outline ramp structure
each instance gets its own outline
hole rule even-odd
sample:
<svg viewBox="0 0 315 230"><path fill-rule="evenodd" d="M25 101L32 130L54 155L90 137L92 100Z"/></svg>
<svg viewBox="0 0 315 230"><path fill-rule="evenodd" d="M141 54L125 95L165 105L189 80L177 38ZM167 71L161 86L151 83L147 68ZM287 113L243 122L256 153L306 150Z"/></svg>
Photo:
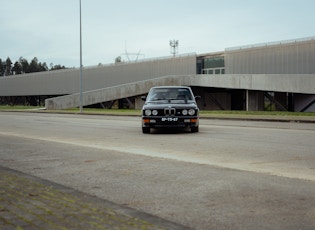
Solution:
<svg viewBox="0 0 315 230"><path fill-rule="evenodd" d="M105 102L124 98L142 95L147 93L151 87L155 86L170 85L183 85L183 77L173 76L164 77L131 83L115 86L89 91L83 92L83 106ZM72 108L80 106L80 93L76 93L70 95L62 96L45 100L45 108L49 110L54 110Z"/></svg>
<svg viewBox="0 0 315 230"><path fill-rule="evenodd" d="M261 96L263 97L264 92L276 91L279 92L286 92L302 94L310 94L310 99L315 99L313 95L315 91L315 74L301 74L285 75L281 74L271 75L259 74L261 75L252 74L236 75L227 74L219 76L211 75L189 75L183 76L177 75L161 77L142 81L125 84L89 91L83 92L83 106L130 97L138 97L144 94L148 93L149 89L154 86L173 85L182 85L194 87L236 89L247 90L246 101L247 108L258 108L261 101L257 100L257 97ZM80 93L76 93L70 95L62 96L45 100L45 108L51 110L79 107L80 103ZM138 99L137 107L139 108L141 104Z"/></svg>

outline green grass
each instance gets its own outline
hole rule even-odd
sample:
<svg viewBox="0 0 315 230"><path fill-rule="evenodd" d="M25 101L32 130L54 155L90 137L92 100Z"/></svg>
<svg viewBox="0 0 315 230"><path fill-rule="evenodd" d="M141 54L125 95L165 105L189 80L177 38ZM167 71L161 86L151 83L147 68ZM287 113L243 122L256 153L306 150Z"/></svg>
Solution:
<svg viewBox="0 0 315 230"><path fill-rule="evenodd" d="M289 116L315 116L315 112L293 112L271 111L233 111L222 111L224 110L211 111L201 110L200 113L201 115L218 116L230 116L228 115L238 116L284 116L282 117ZM83 108L83 114L102 114L107 115L105 114L126 115L140 115L142 111L131 109L105 109L87 108ZM0 106L0 111L27 111L39 109L44 107L26 106ZM48 111L44 110L37 110L40 112L49 112L72 113L80 113L79 108L72 108L72 109Z"/></svg>
<svg viewBox="0 0 315 230"><path fill-rule="evenodd" d="M80 113L80 112L79 108L74 108L62 110L41 110L45 107L27 106L16 106L0 105L0 111L26 111L24 112L30 111L47 112L47 113L51 112L66 113ZM86 114L108 114L127 115L140 115L141 111L140 110L128 109L107 109L87 108L83 108L83 113Z"/></svg>
<svg viewBox="0 0 315 230"><path fill-rule="evenodd" d="M36 109L37 109L42 107L30 106L16 106L4 105L0 105L0 110L21 110Z"/></svg>
<svg viewBox="0 0 315 230"><path fill-rule="evenodd" d="M220 110L218 111L200 111L200 114L211 114L216 115L214 114L233 115L261 115L278 116L315 116L315 113L313 112L292 112L274 111L237 111L239 110L227 111Z"/></svg>

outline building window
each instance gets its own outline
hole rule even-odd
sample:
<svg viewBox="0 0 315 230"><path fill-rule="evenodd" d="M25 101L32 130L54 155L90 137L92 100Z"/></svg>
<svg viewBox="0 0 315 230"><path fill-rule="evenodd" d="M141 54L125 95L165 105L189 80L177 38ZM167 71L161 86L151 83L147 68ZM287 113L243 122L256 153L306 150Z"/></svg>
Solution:
<svg viewBox="0 0 315 230"><path fill-rule="evenodd" d="M222 56L218 57L216 57L206 58L202 59L202 69L201 73L204 74L225 74L225 72L224 57Z"/></svg>

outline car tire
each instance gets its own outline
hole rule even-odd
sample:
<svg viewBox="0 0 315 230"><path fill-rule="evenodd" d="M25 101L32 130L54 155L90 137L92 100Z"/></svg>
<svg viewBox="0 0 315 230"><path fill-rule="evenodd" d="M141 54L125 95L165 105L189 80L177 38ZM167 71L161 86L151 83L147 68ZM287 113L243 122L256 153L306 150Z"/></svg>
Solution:
<svg viewBox="0 0 315 230"><path fill-rule="evenodd" d="M194 133L199 132L199 126L195 126L197 127L191 127L191 132Z"/></svg>
<svg viewBox="0 0 315 230"><path fill-rule="evenodd" d="M150 128L146 127L142 127L142 132L145 133L150 133Z"/></svg>

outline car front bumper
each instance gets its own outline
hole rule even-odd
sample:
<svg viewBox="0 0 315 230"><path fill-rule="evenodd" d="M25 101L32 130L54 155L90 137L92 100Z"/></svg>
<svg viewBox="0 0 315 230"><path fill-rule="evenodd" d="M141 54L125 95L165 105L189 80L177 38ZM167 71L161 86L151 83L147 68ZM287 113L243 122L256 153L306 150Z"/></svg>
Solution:
<svg viewBox="0 0 315 230"><path fill-rule="evenodd" d="M179 127L177 128L194 127L198 127L199 123L199 117L193 116L195 117L175 117L171 116L159 117L151 117L143 116L142 119L142 127L155 128L174 128Z"/></svg>

